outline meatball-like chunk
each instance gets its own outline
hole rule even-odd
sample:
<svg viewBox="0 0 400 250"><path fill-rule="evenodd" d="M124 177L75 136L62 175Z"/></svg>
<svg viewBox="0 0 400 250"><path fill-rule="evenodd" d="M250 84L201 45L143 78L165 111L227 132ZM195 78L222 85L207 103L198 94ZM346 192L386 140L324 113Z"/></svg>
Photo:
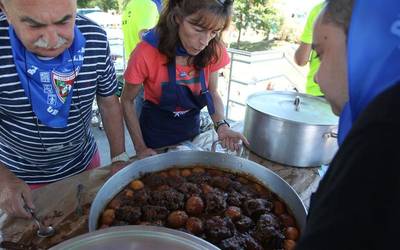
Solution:
<svg viewBox="0 0 400 250"><path fill-rule="evenodd" d="M295 221L293 217L287 214L282 214L279 216L285 226L290 226L294 227L295 225Z"/></svg>
<svg viewBox="0 0 400 250"><path fill-rule="evenodd" d="M215 191L205 194L206 212L209 213L217 213L225 210L227 206L226 202L226 198L224 194L216 190Z"/></svg>
<svg viewBox="0 0 400 250"><path fill-rule="evenodd" d="M264 249L259 242L258 242L252 237L248 234L246 234L242 237L244 237L246 242L246 246L245 249L250 250L262 250Z"/></svg>
<svg viewBox="0 0 400 250"><path fill-rule="evenodd" d="M251 218L250 218L246 216L242 215L235 223L237 230L241 232L245 232L254 226L254 223Z"/></svg>
<svg viewBox="0 0 400 250"><path fill-rule="evenodd" d="M181 193L173 189L167 189L169 190L157 191L152 192L152 198L150 202L152 205L163 206L169 209L170 210L175 210L182 209L184 205L184 195Z"/></svg>
<svg viewBox="0 0 400 250"><path fill-rule="evenodd" d="M233 236L234 230L234 226L232 222L229 218L222 218L219 216L213 216L213 217L207 220L205 224L205 232L209 240L213 243L217 243L223 240Z"/></svg>
<svg viewBox="0 0 400 250"><path fill-rule="evenodd" d="M293 227L287 227L285 231L285 235L287 239L295 241L299 238L299 232L297 228Z"/></svg>
<svg viewBox="0 0 400 250"><path fill-rule="evenodd" d="M276 200L273 202L274 212L275 214L280 215L285 213L286 211L285 204L283 202Z"/></svg>
<svg viewBox="0 0 400 250"><path fill-rule="evenodd" d="M195 172L193 168L192 175L191 175L187 177L186 176L186 180L193 183L200 184L208 182L210 180L210 176L206 173L203 173Z"/></svg>
<svg viewBox="0 0 400 250"><path fill-rule="evenodd" d="M150 198L150 196L147 190L145 189L140 189L142 190L134 191L131 198L126 198L124 197L121 201L121 206L127 205L130 206L136 206L140 207L141 206L148 205L148 202Z"/></svg>
<svg viewBox="0 0 400 250"><path fill-rule="evenodd" d="M169 215L167 219L168 223L168 225L172 227L173 228L179 228L185 226L188 219L188 215L183 211L175 211L170 214Z"/></svg>
<svg viewBox="0 0 400 250"><path fill-rule="evenodd" d="M135 190L139 190L144 188L144 183L140 180L135 180L131 182L129 186L130 186L131 189Z"/></svg>
<svg viewBox="0 0 400 250"><path fill-rule="evenodd" d="M193 234L197 235L202 233L204 229L202 220L196 217L189 217L186 223L186 227L187 231Z"/></svg>
<svg viewBox="0 0 400 250"><path fill-rule="evenodd" d="M222 249L238 249L257 250L261 250L265 249L259 244L261 243L258 242L248 234L238 234L233 237L223 240L218 246Z"/></svg>
<svg viewBox="0 0 400 250"><path fill-rule="evenodd" d="M144 221L148 221L153 222L153 221L162 220L166 219L169 213L169 211L167 208L159 206L153 206L147 205L149 206L144 206L142 207L143 217Z"/></svg>
<svg viewBox="0 0 400 250"><path fill-rule="evenodd" d="M193 215L199 215L203 212L204 206L203 200L200 197L196 196L191 196L187 201L185 207L188 214Z"/></svg>
<svg viewBox="0 0 400 250"><path fill-rule="evenodd" d="M294 250L296 246L296 242L292 240L285 240L283 246L284 246L284 250Z"/></svg>
<svg viewBox="0 0 400 250"><path fill-rule="evenodd" d="M107 225L111 225L115 218L115 210L111 209L106 209L103 213L101 219L101 224Z"/></svg>
<svg viewBox="0 0 400 250"><path fill-rule="evenodd" d="M161 174L150 174L145 176L142 179L142 180L146 187L147 186L151 188L155 188L155 187L167 184L166 177Z"/></svg>
<svg viewBox="0 0 400 250"><path fill-rule="evenodd" d="M229 190L232 184L232 180L227 177L223 176L215 176L210 179L210 184L213 186L218 188L222 190Z"/></svg>
<svg viewBox="0 0 400 250"><path fill-rule="evenodd" d="M236 191L231 191L233 192L228 193L227 203L232 206L235 206L240 207L245 199L245 196L244 196L240 193Z"/></svg>
<svg viewBox="0 0 400 250"><path fill-rule="evenodd" d="M246 242L244 238L240 236L236 235L235 236L222 240L218 246L223 250L229 250L240 249L244 249L246 245Z"/></svg>
<svg viewBox="0 0 400 250"><path fill-rule="evenodd" d="M251 199L244 202L244 210L248 216L253 217L251 218L257 219L259 215L263 213L270 212L272 208L272 203L264 199Z"/></svg>
<svg viewBox="0 0 400 250"><path fill-rule="evenodd" d="M142 210L138 207L124 206L122 206L115 211L115 216L117 220L124 221L130 224L134 224L139 222L142 214L141 211Z"/></svg>
<svg viewBox="0 0 400 250"><path fill-rule="evenodd" d="M234 221L240 218L241 216L241 211L239 207L231 206L227 208L225 212L225 215L229 217L233 221Z"/></svg>
<svg viewBox="0 0 400 250"><path fill-rule="evenodd" d="M118 209L121 205L121 199L117 198L115 198L109 203L108 207L115 210L116 209Z"/></svg>
<svg viewBox="0 0 400 250"><path fill-rule="evenodd" d="M196 184L188 182L186 182L181 185L181 186L177 188L178 191L182 193L187 197L184 198L189 198L191 196L196 195L200 195L201 193L201 189Z"/></svg>
<svg viewBox="0 0 400 250"><path fill-rule="evenodd" d="M265 214L261 215L257 223L254 236L261 242L265 245L267 245L271 248L275 249L276 248L280 249L283 248L283 241L285 240L285 236L282 233L281 227L277 217L275 215L271 214Z"/></svg>
<svg viewBox="0 0 400 250"><path fill-rule="evenodd" d="M183 177L179 176L169 176L167 179L167 184L172 187L175 188L179 188L185 181L185 179Z"/></svg>

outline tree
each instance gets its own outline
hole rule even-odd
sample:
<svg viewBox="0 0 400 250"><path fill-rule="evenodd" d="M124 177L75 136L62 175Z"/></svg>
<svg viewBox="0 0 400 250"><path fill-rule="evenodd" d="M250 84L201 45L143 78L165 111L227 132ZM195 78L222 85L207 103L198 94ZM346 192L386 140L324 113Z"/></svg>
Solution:
<svg viewBox="0 0 400 250"><path fill-rule="evenodd" d="M92 7L91 4L93 1L89 0L78 0L77 2L78 8L85 8Z"/></svg>
<svg viewBox="0 0 400 250"><path fill-rule="evenodd" d="M271 32L278 32L282 24L282 18L280 18L276 9L272 5L271 0L235 0L234 5L234 11L233 20L239 33L238 35L237 44L239 45L241 40L243 31L250 28L255 30L257 32L265 32L267 40Z"/></svg>
<svg viewBox="0 0 400 250"><path fill-rule="evenodd" d="M119 9L119 5L118 0L79 0L77 1L79 9L80 8L87 8L94 7L98 6L101 9L105 11L107 11L111 9L117 10Z"/></svg>

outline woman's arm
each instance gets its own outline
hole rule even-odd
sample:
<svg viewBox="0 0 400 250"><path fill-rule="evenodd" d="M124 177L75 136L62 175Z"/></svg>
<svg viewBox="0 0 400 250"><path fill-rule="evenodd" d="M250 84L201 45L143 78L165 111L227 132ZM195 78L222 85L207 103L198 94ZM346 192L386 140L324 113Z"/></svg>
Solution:
<svg viewBox="0 0 400 250"><path fill-rule="evenodd" d="M125 120L127 127L139 159L156 154L154 150L147 147L144 141L139 122L135 107L135 101L134 103L135 98L139 92L142 85L140 84L132 84L125 82L125 84L121 98L122 107Z"/></svg>
<svg viewBox="0 0 400 250"><path fill-rule="evenodd" d="M241 139L245 144L249 144L246 138L242 134L231 129L227 124L222 124L224 125L219 126L217 130L218 137L223 147L227 147L231 150L239 150L240 146L239 143ZM210 74L209 82L209 86L208 84L210 94L211 94L215 109L215 113L211 117L214 123L214 124L224 119L224 110L223 103L221 97L218 92L218 72L214 72Z"/></svg>

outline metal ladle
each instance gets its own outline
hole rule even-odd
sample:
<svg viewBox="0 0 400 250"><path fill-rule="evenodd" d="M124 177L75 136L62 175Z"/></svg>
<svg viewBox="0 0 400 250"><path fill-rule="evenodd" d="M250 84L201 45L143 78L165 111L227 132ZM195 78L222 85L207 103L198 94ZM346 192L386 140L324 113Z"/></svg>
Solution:
<svg viewBox="0 0 400 250"><path fill-rule="evenodd" d="M25 206L26 210L31 213L32 217L34 221L38 227L37 234L37 236L44 238L53 236L55 233L55 229L51 226L46 226L41 223L37 217L35 213L32 209L27 206Z"/></svg>

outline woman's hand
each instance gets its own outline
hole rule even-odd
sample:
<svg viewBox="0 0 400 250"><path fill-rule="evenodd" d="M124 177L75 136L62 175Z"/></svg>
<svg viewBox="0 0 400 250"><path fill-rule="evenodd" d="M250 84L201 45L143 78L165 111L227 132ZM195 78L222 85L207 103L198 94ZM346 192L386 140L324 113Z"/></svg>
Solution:
<svg viewBox="0 0 400 250"><path fill-rule="evenodd" d="M129 165L129 162L119 161L112 163L111 168L111 175L113 175L119 171L124 168L128 165Z"/></svg>
<svg viewBox="0 0 400 250"><path fill-rule="evenodd" d="M153 155L156 155L157 153L156 151L150 148L148 148L146 147L141 150L137 150L137 155L138 159L142 159Z"/></svg>
<svg viewBox="0 0 400 250"><path fill-rule="evenodd" d="M221 142L222 147L227 148L232 151L238 151L240 148L240 142L241 140L244 144L249 145L249 143L245 137L242 134L231 129L228 125L224 124L219 127L217 132L218 136L218 138Z"/></svg>

